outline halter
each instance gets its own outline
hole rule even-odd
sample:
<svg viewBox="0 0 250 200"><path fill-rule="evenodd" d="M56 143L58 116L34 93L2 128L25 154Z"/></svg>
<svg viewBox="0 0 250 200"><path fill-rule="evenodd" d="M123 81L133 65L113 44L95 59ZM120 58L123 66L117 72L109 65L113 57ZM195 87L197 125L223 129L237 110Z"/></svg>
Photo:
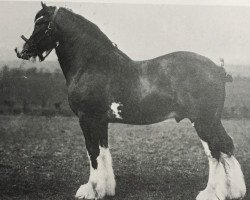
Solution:
<svg viewBox="0 0 250 200"><path fill-rule="evenodd" d="M37 51L40 62L41 62L50 54L53 49L53 47L51 50L47 51L46 55L44 57L42 54L38 53L38 49L37 44L42 40L46 37L51 37L52 35L52 33L55 27L54 22L54 21L59 9L55 8L55 10L52 16L51 21L49 21L49 23L44 35L37 43L36 41L36 44L32 44L29 40L31 39L27 39L23 34L21 37L24 41L30 45L30 47L31 47L36 51ZM58 46L56 42L55 44L56 48Z"/></svg>

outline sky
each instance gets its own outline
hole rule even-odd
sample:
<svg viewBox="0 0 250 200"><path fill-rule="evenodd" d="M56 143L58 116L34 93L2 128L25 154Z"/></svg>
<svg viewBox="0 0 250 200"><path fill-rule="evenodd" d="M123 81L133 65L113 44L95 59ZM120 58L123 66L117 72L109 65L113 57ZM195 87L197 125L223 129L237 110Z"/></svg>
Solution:
<svg viewBox="0 0 250 200"><path fill-rule="evenodd" d="M141 4L111 3L57 2L48 2L47 5L70 8L76 13L80 14L97 25L118 47L121 50L134 60L140 60L149 59L176 51L190 51L198 53L212 59L214 62L219 63L219 58L224 58L225 63L231 64L250 65L250 6L217 6L211 5L207 6L201 5L170 5L158 3L159 4ZM18 2L10 1L6 2L0 1L0 60L9 60L16 59L14 48L20 45L22 41L20 37L23 33L27 38L31 34L34 25L33 22L35 15L41 8L40 2L36 1L24 2L25 1ZM56 54L48 56L48 60L56 60Z"/></svg>

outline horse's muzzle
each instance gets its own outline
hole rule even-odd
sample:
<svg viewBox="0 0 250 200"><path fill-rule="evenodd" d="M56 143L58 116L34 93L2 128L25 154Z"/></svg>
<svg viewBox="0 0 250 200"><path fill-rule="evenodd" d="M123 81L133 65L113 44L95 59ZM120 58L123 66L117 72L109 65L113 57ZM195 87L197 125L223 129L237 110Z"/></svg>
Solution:
<svg viewBox="0 0 250 200"><path fill-rule="evenodd" d="M29 46L29 41L23 34L21 37L25 42L24 46L22 50L18 50L16 47L15 50L17 57L21 59L28 60L33 56L32 53L28 52L30 51L28 50L30 45Z"/></svg>
<svg viewBox="0 0 250 200"><path fill-rule="evenodd" d="M16 47L15 50L15 51L18 58L26 60L29 60L31 56L28 55L25 50L21 50L23 51L19 52Z"/></svg>

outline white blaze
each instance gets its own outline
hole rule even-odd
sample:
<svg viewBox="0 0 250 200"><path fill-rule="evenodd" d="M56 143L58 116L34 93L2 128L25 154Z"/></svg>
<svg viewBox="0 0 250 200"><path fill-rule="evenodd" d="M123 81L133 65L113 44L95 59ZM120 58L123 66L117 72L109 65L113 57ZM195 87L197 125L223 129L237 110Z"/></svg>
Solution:
<svg viewBox="0 0 250 200"><path fill-rule="evenodd" d="M37 23L37 21L38 21L44 17L45 16L40 16L40 17L36 19L35 23Z"/></svg>
<svg viewBox="0 0 250 200"><path fill-rule="evenodd" d="M113 102L110 107L112 109L113 113L116 117L116 118L121 119L123 118L120 116L121 111L119 110L118 109L119 106L122 106L122 104L120 103Z"/></svg>

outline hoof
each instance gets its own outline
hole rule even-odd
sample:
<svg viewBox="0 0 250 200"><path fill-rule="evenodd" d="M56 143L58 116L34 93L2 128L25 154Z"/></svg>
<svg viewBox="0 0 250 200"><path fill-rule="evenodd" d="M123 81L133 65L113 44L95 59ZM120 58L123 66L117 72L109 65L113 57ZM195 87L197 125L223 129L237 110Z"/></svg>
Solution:
<svg viewBox="0 0 250 200"><path fill-rule="evenodd" d="M95 192L93 188L91 183L87 183L85 184L80 186L80 187L77 191L75 197L77 199L96 199L95 196Z"/></svg>
<svg viewBox="0 0 250 200"><path fill-rule="evenodd" d="M246 187L243 174L241 170L240 164L238 162L232 155L231 158L225 158L225 167L227 172L228 182L228 193L227 198L230 199L241 199L245 196L246 192Z"/></svg>
<svg viewBox="0 0 250 200"><path fill-rule="evenodd" d="M216 192L214 190L210 189L206 189L202 191L201 191L196 198L196 200L225 200L225 196L224 198L223 195L220 195L216 194Z"/></svg>
<svg viewBox="0 0 250 200"><path fill-rule="evenodd" d="M115 194L116 181L115 180L113 176L112 178L108 179L108 180L106 184L106 194L109 196L114 196Z"/></svg>

